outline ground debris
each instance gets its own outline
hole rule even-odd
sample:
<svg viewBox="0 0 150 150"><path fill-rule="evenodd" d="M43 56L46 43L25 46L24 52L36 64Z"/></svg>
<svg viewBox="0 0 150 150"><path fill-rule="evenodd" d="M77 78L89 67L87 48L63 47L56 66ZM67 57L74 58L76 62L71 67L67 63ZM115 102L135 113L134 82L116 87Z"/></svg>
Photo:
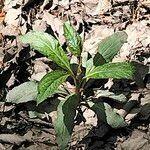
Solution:
<svg viewBox="0 0 150 150"><path fill-rule="evenodd" d="M41 150L58 149L56 142L56 136L53 125L56 117L56 108L60 100L54 96L43 103L37 106L35 100L35 94L29 98L24 89L17 98L17 92L9 97L9 102L22 98L22 103L15 104L9 103L5 99L14 87L15 88L28 81L37 83L48 72L57 67L53 62L35 51L31 51L30 47L22 45L19 40L19 36L32 30L37 31L45 31L57 38L67 53L63 27L63 23L68 20L72 23L80 34L84 42L83 48L86 54L94 55L97 51L98 44L101 40L117 31L125 31L128 35L127 41L123 46L119 54L113 60L113 62L121 62L123 61L132 62L137 65L138 70L135 77L135 81L117 80L110 79L107 83L105 81L94 83L98 92L103 88L106 92L107 98L100 93L99 96L103 96L100 100L108 102L111 106L117 106L113 111L117 111L128 122L129 126L125 128L117 129L113 129L108 125L102 122L99 122L94 112L86 108L83 108L83 116L79 116L80 121L75 126L72 138L70 142L71 150L103 150L101 149L134 150L141 149L146 150L150 149L149 140L150 124L149 126L150 110L150 80L149 82L150 71L150 4L149 0L141 0L137 1L133 0L71 0L42 0L0 0L0 100L2 101L0 104L0 150L6 149L10 150L14 149ZM74 90L74 85L66 83L64 84L72 93ZM111 96L112 92L119 93L117 97L119 101L115 101L116 95ZM88 94L94 93L89 86ZM97 97L96 93L91 96ZM119 95L123 92L124 96ZM67 57L71 57L69 53ZM32 91L35 91L36 86Z"/></svg>

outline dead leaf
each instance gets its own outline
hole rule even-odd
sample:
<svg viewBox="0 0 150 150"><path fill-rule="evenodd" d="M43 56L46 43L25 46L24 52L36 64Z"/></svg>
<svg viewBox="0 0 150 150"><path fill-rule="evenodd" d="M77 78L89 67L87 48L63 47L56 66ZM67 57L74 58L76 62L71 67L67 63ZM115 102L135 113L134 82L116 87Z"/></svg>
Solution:
<svg viewBox="0 0 150 150"><path fill-rule="evenodd" d="M100 25L95 25L94 27L93 25L92 31L91 33L86 36L88 37L85 37L85 41L83 45L85 51L89 52L91 55L96 53L97 51L98 45L102 39L106 38L108 36L112 35L114 33L114 29L112 28L108 28L108 26L107 25L103 25L99 26Z"/></svg>
<svg viewBox="0 0 150 150"><path fill-rule="evenodd" d="M96 15L103 14L108 11L111 7L111 3L110 0L99 0L98 5L94 13L92 14Z"/></svg>
<svg viewBox="0 0 150 150"><path fill-rule="evenodd" d="M41 19L42 20L38 19L36 20L35 20L34 24L32 26L34 31L46 31L47 28L46 21L44 21Z"/></svg>
<svg viewBox="0 0 150 150"><path fill-rule="evenodd" d="M8 112L13 109L16 107L12 105L8 106L4 104L6 103L3 102L0 102L0 113L7 112Z"/></svg>
<svg viewBox="0 0 150 150"><path fill-rule="evenodd" d="M44 76L45 75L46 75L48 71L51 71L50 67L46 64L44 63L45 62L40 59L36 59L33 63L34 64L33 68L33 72L31 76L31 80L32 79L36 81L40 81Z"/></svg>
<svg viewBox="0 0 150 150"><path fill-rule="evenodd" d="M12 8L8 10L5 16L5 19L4 20L7 25L11 25L17 27L18 27L19 23L20 19L19 21L19 16L21 13L21 8L16 9Z"/></svg>
<svg viewBox="0 0 150 150"><path fill-rule="evenodd" d="M97 121L98 121L94 111L83 106L82 107L83 115L86 119L86 124L94 126L97 126Z"/></svg>
<svg viewBox="0 0 150 150"><path fill-rule="evenodd" d="M141 110L141 108L133 108L127 115L125 118L125 121L129 124L133 118L135 118L137 115L137 113L138 115Z"/></svg>
<svg viewBox="0 0 150 150"><path fill-rule="evenodd" d="M44 13L43 17L43 21L46 21L47 24L50 25L56 37L57 37L61 44L63 44L65 40L64 39L63 32L64 34L63 29L63 22L58 18L53 15L52 15L47 11L46 10L42 13Z"/></svg>
<svg viewBox="0 0 150 150"><path fill-rule="evenodd" d="M13 72L10 78L7 82L6 84L8 87L12 87L10 86L14 85L16 78Z"/></svg>
<svg viewBox="0 0 150 150"><path fill-rule="evenodd" d="M120 150L146 150L150 149L150 146L148 138L146 133L143 132L138 130L134 130L131 136L132 137L130 137L125 141L119 145L118 145L117 149Z"/></svg>
<svg viewBox="0 0 150 150"><path fill-rule="evenodd" d="M148 0L142 0L140 1L141 5L142 5L148 8L150 8L150 1Z"/></svg>
<svg viewBox="0 0 150 150"><path fill-rule="evenodd" d="M73 131L71 142L72 140L72 145L74 145L78 143L78 141L81 141L84 137L88 135L90 130L92 129L93 125L91 124L81 124L83 125L75 126L74 129L74 133Z"/></svg>
<svg viewBox="0 0 150 150"><path fill-rule="evenodd" d="M1 24L4 20L5 18L5 12L1 11L3 12L0 12L0 22Z"/></svg>
<svg viewBox="0 0 150 150"><path fill-rule="evenodd" d="M19 145L24 142L26 141L31 142L33 141L28 137L20 136L19 136L15 134L0 134L0 142L4 143L8 143L12 144Z"/></svg>
<svg viewBox="0 0 150 150"><path fill-rule="evenodd" d="M59 0L59 5L60 5L66 8L67 10L69 8L70 0Z"/></svg>
<svg viewBox="0 0 150 150"><path fill-rule="evenodd" d="M18 36L20 33L20 31L16 26L12 25L8 25L2 29L1 32L3 36Z"/></svg>
<svg viewBox="0 0 150 150"><path fill-rule="evenodd" d="M4 146L1 144L0 145L0 149L2 150L6 150Z"/></svg>
<svg viewBox="0 0 150 150"><path fill-rule="evenodd" d="M133 93L132 92L131 97L127 103L123 106L123 108L117 111L118 114L123 117L127 117L126 116L132 109L133 108L139 103L139 101L140 93Z"/></svg>
<svg viewBox="0 0 150 150"><path fill-rule="evenodd" d="M53 4L50 4L54 2L51 0L44 0L43 4L42 5L41 7L40 5L40 9L42 12L47 5L51 5Z"/></svg>
<svg viewBox="0 0 150 150"><path fill-rule="evenodd" d="M85 10L87 14L92 15L94 11L95 11L98 4L99 0L93 0L95 1L87 0L83 0L84 6L85 6Z"/></svg>
<svg viewBox="0 0 150 150"><path fill-rule="evenodd" d="M63 82L64 87L69 91L72 93L75 93L76 88L75 87L75 86L70 84L69 82L65 82L64 84Z"/></svg>
<svg viewBox="0 0 150 150"><path fill-rule="evenodd" d="M128 57L128 59L130 54L131 56L131 52L134 53L135 53L135 50L139 48L137 47L142 47L140 46L147 47L149 45L150 37L150 29L147 25L148 22L140 21L142 22L135 22L132 24L127 26L126 31L126 32L128 35L127 43L125 43L121 49L120 56L121 58L125 58ZM133 57L135 56L133 55L132 55Z"/></svg>

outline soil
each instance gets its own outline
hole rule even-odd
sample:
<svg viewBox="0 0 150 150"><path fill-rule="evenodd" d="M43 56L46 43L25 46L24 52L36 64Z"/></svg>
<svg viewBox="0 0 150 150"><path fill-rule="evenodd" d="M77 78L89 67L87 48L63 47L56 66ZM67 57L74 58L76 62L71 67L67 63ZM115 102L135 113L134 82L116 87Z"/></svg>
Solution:
<svg viewBox="0 0 150 150"><path fill-rule="evenodd" d="M118 105L117 112L123 116L128 125L123 128L114 129L104 122L97 120L97 116L87 108L83 108L84 112L82 117L87 119L75 125L72 137L69 146L69 150L114 150L150 150L150 72L150 0L141 0L137 1L133 0L102 0L97 0L93 1L87 0L55 0L51 1L47 0L0 0L0 150L54 150L59 149L56 140L56 136L53 124L56 117L56 109L59 102L55 96L49 99L37 106L35 101L29 101L29 99L25 99L21 102L17 102L11 103L5 100L9 91L21 84L28 81L39 81L49 71L56 66L50 61L42 55L35 51L31 51L30 48L21 44L18 39L19 35L24 34L31 30L38 31L45 31L59 39L59 41L65 48L65 40L63 34L63 23L68 20L73 24L84 40L84 50L94 55L98 45L101 40L115 32L124 30L128 35L128 39L121 49L120 53L113 60L113 62L131 61L138 64L138 72L135 81L117 80L113 80L101 81L94 83L93 87L107 89L114 92L118 91L128 96L128 101L124 104L113 101L112 105Z"/></svg>

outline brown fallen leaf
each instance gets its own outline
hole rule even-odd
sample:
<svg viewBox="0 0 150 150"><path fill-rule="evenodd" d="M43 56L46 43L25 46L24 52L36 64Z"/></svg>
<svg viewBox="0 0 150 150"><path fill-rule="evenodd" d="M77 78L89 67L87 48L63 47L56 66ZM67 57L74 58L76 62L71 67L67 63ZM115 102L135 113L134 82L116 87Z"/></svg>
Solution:
<svg viewBox="0 0 150 150"><path fill-rule="evenodd" d="M39 59L37 59L32 63L34 64L33 68L33 72L31 76L31 79L38 81L39 81L43 78L44 74L45 76L47 72L52 70L50 68L47 64L43 63L45 62Z"/></svg>
<svg viewBox="0 0 150 150"><path fill-rule="evenodd" d="M143 132L136 129L132 132L132 133L130 137L122 143L118 144L117 149L118 150L146 150L150 149L149 138L147 134Z"/></svg>
<svg viewBox="0 0 150 150"><path fill-rule="evenodd" d="M63 28L63 23L60 19L55 16L51 14L47 11L46 10L42 12L44 13L43 16L43 21L44 21L49 25L50 25L56 37L58 37L59 42L62 44L63 44L65 40L64 39L63 33L64 35Z"/></svg>
<svg viewBox="0 0 150 150"><path fill-rule="evenodd" d="M135 118L139 112L140 112L141 108L133 108L127 115L125 118L125 121L129 124L133 118Z"/></svg>
<svg viewBox="0 0 150 150"><path fill-rule="evenodd" d="M5 147L1 144L0 143L0 148L1 150L5 150Z"/></svg>
<svg viewBox="0 0 150 150"><path fill-rule="evenodd" d="M22 12L21 8L16 9L12 8L8 10L6 14L5 18L4 22L5 20L6 25L12 25L16 27L18 27L20 19L19 17L21 14L21 10Z"/></svg>
<svg viewBox="0 0 150 150"><path fill-rule="evenodd" d="M38 19L34 21L33 28L34 31L46 31L47 27L46 22L40 19Z"/></svg>
<svg viewBox="0 0 150 150"><path fill-rule="evenodd" d="M5 17L5 12L1 11L0 14L0 23L2 23L4 21Z"/></svg>
<svg viewBox="0 0 150 150"><path fill-rule="evenodd" d="M15 108L15 106L14 105L10 105L10 106L5 105L5 102L0 102L0 113L7 112L8 112Z"/></svg>
<svg viewBox="0 0 150 150"><path fill-rule="evenodd" d="M106 12L111 8L111 4L110 0L99 0L98 6L97 7L94 13L94 15L104 14Z"/></svg>
<svg viewBox="0 0 150 150"><path fill-rule="evenodd" d="M128 102L124 105L122 109L118 110L117 113L121 116L125 118L132 109L133 108L139 103L139 101L140 93L132 93L131 97Z"/></svg>
<svg viewBox="0 0 150 150"><path fill-rule="evenodd" d="M94 111L83 106L82 109L84 118L86 118L86 124L92 125L93 126L97 126L97 122L98 122L97 116L96 116ZM83 122L83 124L84 124L84 123Z"/></svg>
<svg viewBox="0 0 150 150"><path fill-rule="evenodd" d="M91 55L96 53L97 51L98 43L99 45L100 41L108 36L109 36L114 33L114 29L112 27L110 28L109 29L107 25L103 25L99 26L100 25L94 25L92 28L92 32L88 34L85 38L85 41L83 46L85 51L89 52Z"/></svg>
<svg viewBox="0 0 150 150"><path fill-rule="evenodd" d="M69 82L66 82L63 84L64 86L69 92L74 93L75 93L76 88L75 87L75 86L70 84Z"/></svg>
<svg viewBox="0 0 150 150"><path fill-rule="evenodd" d="M31 138L29 137L21 136L14 134L0 134L0 142L5 143L7 143L19 145L26 141L31 142L32 142Z"/></svg>
<svg viewBox="0 0 150 150"><path fill-rule="evenodd" d="M141 2L140 2L142 6L149 8L150 8L150 0L141 0Z"/></svg>

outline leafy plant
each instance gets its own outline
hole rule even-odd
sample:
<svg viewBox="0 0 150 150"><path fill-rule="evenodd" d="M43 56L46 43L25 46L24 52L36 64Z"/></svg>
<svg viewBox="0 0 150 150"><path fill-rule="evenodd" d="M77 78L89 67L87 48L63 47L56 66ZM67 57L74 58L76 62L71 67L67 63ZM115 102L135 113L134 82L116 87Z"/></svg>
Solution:
<svg viewBox="0 0 150 150"><path fill-rule="evenodd" d="M133 79L134 71L134 67L130 63L126 62L111 63L112 59L118 52L127 39L127 34L123 31L115 33L101 41L98 48L96 55L89 58L82 56L81 53L84 53L82 46L82 41L80 36L69 22L64 22L64 34L68 48L71 53L71 55L76 57L78 61L75 70L65 52L57 40L52 36L46 33L40 32L30 32L20 37L21 42L28 44L33 48L37 50L45 56L46 56L58 65L58 69L51 72L44 76L42 80L38 83L38 91L37 102L38 104L42 102L50 96L56 93L61 93L59 90L60 85L66 81L70 81L70 83L76 89L72 92L66 88L67 93L65 95L63 92L64 99L59 103L57 111L57 119L55 124L55 128L57 136L57 141L60 149L64 150L67 146L70 140L71 136L75 123L74 123L76 115L79 109L82 105L86 106L94 111L97 115L100 118L114 128L126 126L123 118L114 112L113 108L108 104L104 102L97 100L90 99L84 96L84 92L89 82L94 79L106 79L110 78L119 79ZM113 94L107 92L107 95L114 98ZM82 61L86 59L85 63L84 65Z"/></svg>

